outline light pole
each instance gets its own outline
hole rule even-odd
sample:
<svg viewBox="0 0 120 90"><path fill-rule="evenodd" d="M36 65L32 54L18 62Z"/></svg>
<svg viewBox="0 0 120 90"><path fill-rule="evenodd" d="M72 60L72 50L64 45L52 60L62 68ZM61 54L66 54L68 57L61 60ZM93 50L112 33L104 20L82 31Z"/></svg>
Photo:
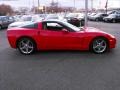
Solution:
<svg viewBox="0 0 120 90"><path fill-rule="evenodd" d="M88 19L87 21L88 14L87 16L88 12L88 0L85 0L85 28L86 28L88 24Z"/></svg>
<svg viewBox="0 0 120 90"><path fill-rule="evenodd" d="M32 1L33 7L33 12L35 15L36 10L35 9L35 5L34 0Z"/></svg>
<svg viewBox="0 0 120 90"><path fill-rule="evenodd" d="M91 0L91 10L93 10L93 0Z"/></svg>
<svg viewBox="0 0 120 90"><path fill-rule="evenodd" d="M106 13L107 15L108 4L108 0L106 2L105 9L106 7Z"/></svg>
<svg viewBox="0 0 120 90"><path fill-rule="evenodd" d="M74 1L74 12L75 10L75 0Z"/></svg>
<svg viewBox="0 0 120 90"><path fill-rule="evenodd" d="M38 10L37 8L38 13L39 13L40 1L38 0Z"/></svg>
<svg viewBox="0 0 120 90"><path fill-rule="evenodd" d="M40 1L38 0L38 9L40 5Z"/></svg>

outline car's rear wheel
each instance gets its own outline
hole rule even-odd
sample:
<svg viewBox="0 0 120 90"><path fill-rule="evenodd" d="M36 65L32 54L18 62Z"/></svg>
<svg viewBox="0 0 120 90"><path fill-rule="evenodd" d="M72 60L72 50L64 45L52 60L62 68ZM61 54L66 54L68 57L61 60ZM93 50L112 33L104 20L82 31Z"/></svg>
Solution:
<svg viewBox="0 0 120 90"><path fill-rule="evenodd" d="M23 38L19 40L17 46L19 50L22 54L28 55L33 53L35 50L35 43L33 42L34 41L28 38Z"/></svg>
<svg viewBox="0 0 120 90"><path fill-rule="evenodd" d="M108 43L106 39L102 38L98 38L94 39L91 45L91 49L94 53L99 54L101 54L107 51L108 49Z"/></svg>
<svg viewBox="0 0 120 90"><path fill-rule="evenodd" d="M1 31L2 27L0 24L0 29Z"/></svg>

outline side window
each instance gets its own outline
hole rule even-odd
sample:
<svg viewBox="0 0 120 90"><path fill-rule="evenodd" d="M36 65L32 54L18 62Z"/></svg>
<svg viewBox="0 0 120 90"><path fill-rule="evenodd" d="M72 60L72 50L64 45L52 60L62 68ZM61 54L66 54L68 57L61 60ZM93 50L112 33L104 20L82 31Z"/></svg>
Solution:
<svg viewBox="0 0 120 90"><path fill-rule="evenodd" d="M103 16L109 16L107 14L103 14Z"/></svg>
<svg viewBox="0 0 120 90"><path fill-rule="evenodd" d="M51 22L47 22L43 24L43 28L44 30L57 31L61 31L63 28L63 26L57 23Z"/></svg>

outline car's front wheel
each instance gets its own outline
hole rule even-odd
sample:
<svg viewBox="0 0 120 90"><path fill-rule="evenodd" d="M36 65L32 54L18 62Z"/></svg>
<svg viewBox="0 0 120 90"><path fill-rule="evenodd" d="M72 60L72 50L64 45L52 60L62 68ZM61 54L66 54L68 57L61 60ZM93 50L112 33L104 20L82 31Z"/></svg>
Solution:
<svg viewBox="0 0 120 90"><path fill-rule="evenodd" d="M97 54L101 54L107 51L108 49L108 43L106 39L102 38L98 38L94 39L92 43L90 48L93 52Z"/></svg>
<svg viewBox="0 0 120 90"><path fill-rule="evenodd" d="M23 54L27 55L32 54L35 50L35 43L33 42L34 41L28 38L23 38L19 40L17 46L19 51Z"/></svg>
<svg viewBox="0 0 120 90"><path fill-rule="evenodd" d="M114 23L117 21L114 19L111 21Z"/></svg>
<svg viewBox="0 0 120 90"><path fill-rule="evenodd" d="M98 17L97 19L96 17L95 21L99 21Z"/></svg>

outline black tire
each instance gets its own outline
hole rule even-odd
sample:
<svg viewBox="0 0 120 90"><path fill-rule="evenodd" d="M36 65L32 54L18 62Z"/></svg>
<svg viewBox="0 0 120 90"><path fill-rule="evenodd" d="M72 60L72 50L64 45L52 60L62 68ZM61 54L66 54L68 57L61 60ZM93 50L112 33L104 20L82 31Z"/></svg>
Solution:
<svg viewBox="0 0 120 90"><path fill-rule="evenodd" d="M112 23L116 23L116 20L114 19L113 18Z"/></svg>
<svg viewBox="0 0 120 90"><path fill-rule="evenodd" d="M94 53L99 54L106 53L104 52L108 51L109 47L107 40L104 38L101 37L94 39L90 45L90 50Z"/></svg>
<svg viewBox="0 0 120 90"><path fill-rule="evenodd" d="M21 53L25 55L29 55L33 53L36 49L36 46L33 40L29 38L20 38L22 39L18 40L17 45L17 47L20 52Z"/></svg>
<svg viewBox="0 0 120 90"><path fill-rule="evenodd" d="M97 18L94 20L98 22L100 20Z"/></svg>
<svg viewBox="0 0 120 90"><path fill-rule="evenodd" d="M2 26L0 24L0 30L2 30Z"/></svg>

